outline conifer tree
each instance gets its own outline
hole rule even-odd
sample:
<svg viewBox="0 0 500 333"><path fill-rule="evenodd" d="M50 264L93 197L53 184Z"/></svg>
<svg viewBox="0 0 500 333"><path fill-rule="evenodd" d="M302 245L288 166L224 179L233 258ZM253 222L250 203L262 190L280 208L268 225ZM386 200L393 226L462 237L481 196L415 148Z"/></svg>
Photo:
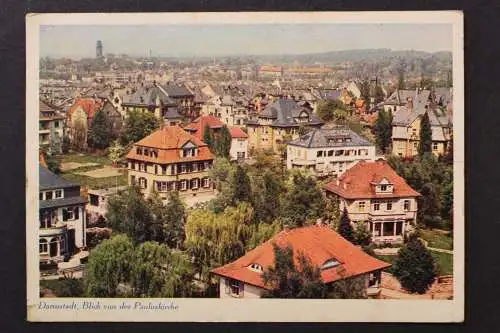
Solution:
<svg viewBox="0 0 500 333"><path fill-rule="evenodd" d="M231 138L229 130L228 130L227 126L222 126L221 130L219 135L215 141L215 152L217 156L224 157L226 158L229 157L231 144Z"/></svg>
<svg viewBox="0 0 500 333"><path fill-rule="evenodd" d="M252 194L251 189L250 178L245 170L242 166L238 165L235 171L232 182L233 194L233 204L236 204L238 202L247 202L251 201Z"/></svg>
<svg viewBox="0 0 500 333"><path fill-rule="evenodd" d="M404 247L399 250L398 255L393 262L393 274L398 279L402 286L402 287L411 292L422 294L431 286L436 276L435 264L434 259L429 251L417 237L411 237Z"/></svg>
<svg viewBox="0 0 500 333"><path fill-rule="evenodd" d="M354 235L354 231L350 221L346 207L344 207L340 220L338 229L338 233L347 240L352 243L356 242L355 241Z"/></svg>
<svg viewBox="0 0 500 333"><path fill-rule="evenodd" d="M427 111L423 116L421 121L420 128L419 138L420 140L419 144L418 149L419 156L423 156L426 153L432 153L432 133L431 126L429 118Z"/></svg>
<svg viewBox="0 0 500 333"><path fill-rule="evenodd" d="M87 140L89 147L94 148L100 149L104 149L108 147L111 141L112 137L112 128L108 119L106 115L102 109L99 109L94 115L91 122Z"/></svg>
<svg viewBox="0 0 500 333"><path fill-rule="evenodd" d="M213 144L214 146L213 138L211 132L211 130L208 124L206 124L203 130L203 136L202 134L203 140L203 142L207 144L211 151L212 149L213 151Z"/></svg>

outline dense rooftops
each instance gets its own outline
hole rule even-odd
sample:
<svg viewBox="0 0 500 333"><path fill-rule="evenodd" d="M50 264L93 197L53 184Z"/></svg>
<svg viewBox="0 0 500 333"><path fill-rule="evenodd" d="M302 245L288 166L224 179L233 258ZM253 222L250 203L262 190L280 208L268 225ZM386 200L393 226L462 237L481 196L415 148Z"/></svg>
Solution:
<svg viewBox="0 0 500 333"><path fill-rule="evenodd" d="M323 128L321 129L315 129L297 139L293 140L288 143L289 145L310 148L335 147L356 146L372 146L372 144L350 129L338 128Z"/></svg>

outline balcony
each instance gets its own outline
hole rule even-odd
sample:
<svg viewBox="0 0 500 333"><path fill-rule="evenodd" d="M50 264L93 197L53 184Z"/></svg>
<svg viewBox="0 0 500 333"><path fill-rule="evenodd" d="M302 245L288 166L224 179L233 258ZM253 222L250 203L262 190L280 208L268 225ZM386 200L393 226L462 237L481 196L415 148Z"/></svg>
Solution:
<svg viewBox="0 0 500 333"><path fill-rule="evenodd" d="M39 236L50 236L61 235L67 232L67 227L65 224L61 223L54 223L56 224L52 224L49 228L42 228L42 226L39 230Z"/></svg>
<svg viewBox="0 0 500 333"><path fill-rule="evenodd" d="M291 159L291 163L292 165L301 166L307 166L314 165L316 164L316 160L297 159L296 159Z"/></svg>

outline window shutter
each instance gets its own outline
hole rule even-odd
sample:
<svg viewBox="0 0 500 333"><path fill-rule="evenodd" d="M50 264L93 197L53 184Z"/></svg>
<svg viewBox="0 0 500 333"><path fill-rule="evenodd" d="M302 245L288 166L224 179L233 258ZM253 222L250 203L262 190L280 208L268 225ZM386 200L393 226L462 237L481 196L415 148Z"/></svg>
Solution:
<svg viewBox="0 0 500 333"><path fill-rule="evenodd" d="M68 219L68 215L67 208L64 208L63 211L63 221L67 221Z"/></svg>
<svg viewBox="0 0 500 333"><path fill-rule="evenodd" d="M77 221L79 218L79 207L75 207L74 210L74 216Z"/></svg>
<svg viewBox="0 0 500 333"><path fill-rule="evenodd" d="M243 297L244 291L244 283L241 281L239 281L239 293L240 297Z"/></svg>

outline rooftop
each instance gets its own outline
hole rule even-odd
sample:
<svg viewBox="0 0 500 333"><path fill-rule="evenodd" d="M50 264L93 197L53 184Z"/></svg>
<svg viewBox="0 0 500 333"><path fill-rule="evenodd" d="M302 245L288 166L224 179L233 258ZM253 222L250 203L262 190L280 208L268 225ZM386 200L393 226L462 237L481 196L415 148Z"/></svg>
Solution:
<svg viewBox="0 0 500 333"><path fill-rule="evenodd" d="M46 190L66 188L73 187L79 187L80 185L76 183L71 182L63 178L58 176L50 171L46 168L42 166L39 166L39 190L41 191Z"/></svg>
<svg viewBox="0 0 500 333"><path fill-rule="evenodd" d="M358 146L372 146L372 144L361 136L349 129L339 128L323 128L321 129L315 129L308 133L290 142L289 145L310 148L333 147Z"/></svg>
<svg viewBox="0 0 500 333"><path fill-rule="evenodd" d="M370 256L328 227L327 226L311 226L282 231L266 242L258 246L235 261L226 265L212 270L211 272L217 275L232 278L262 288L270 287L264 285L261 273L250 269L251 265L255 264L259 265L265 270L274 265L274 258L273 243L282 248L289 245L293 248L294 262L298 265L298 253L302 253L309 258L314 266L320 267L329 261L337 261L339 265L321 270L321 277L324 283L328 283L342 279L390 267L391 265Z"/></svg>

